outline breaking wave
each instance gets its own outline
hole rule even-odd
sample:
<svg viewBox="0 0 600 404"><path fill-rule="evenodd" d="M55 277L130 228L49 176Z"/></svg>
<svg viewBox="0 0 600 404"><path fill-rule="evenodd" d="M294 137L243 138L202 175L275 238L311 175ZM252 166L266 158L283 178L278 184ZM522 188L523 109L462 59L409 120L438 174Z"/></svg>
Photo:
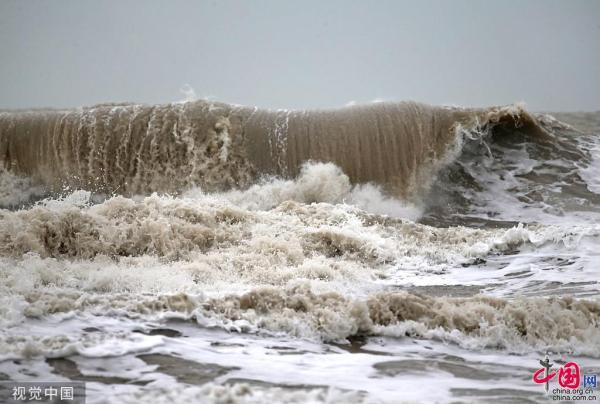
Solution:
<svg viewBox="0 0 600 404"><path fill-rule="evenodd" d="M306 161L330 162L340 167L353 183L373 183L383 186L394 195L407 197L430 184L439 167L454 159L462 139L458 134L476 132L499 125L522 127L537 137L546 133L534 117L518 106L475 110L433 107L415 103L377 104L325 111L269 111L202 101L156 106L134 105L101 105L77 110L6 112L0 113L0 161L6 170L31 177L50 187L74 186L106 191L110 193L177 192L195 185L210 191L245 187L268 174L293 179Z"/></svg>
<svg viewBox="0 0 600 404"><path fill-rule="evenodd" d="M226 192L233 198L253 194L256 208L274 206L283 198L303 202L347 202L376 213L416 219L424 215L426 223L480 225L482 219L514 221L531 219L541 221L573 211L599 213L600 202L593 177L595 138L589 138L549 116L530 114L520 105L482 109L435 107L414 103L383 103L320 111L270 111L205 101L195 101L158 106L110 104L65 111L43 111L0 112L0 179L13 187L1 187L0 204L5 207L23 206L42 197L84 188L97 194L127 196L157 192L177 195L196 192ZM561 197L562 190L575 194L576 198Z"/></svg>
<svg viewBox="0 0 600 404"><path fill-rule="evenodd" d="M343 342L350 338L373 336L411 337L449 342L470 350L499 349L515 353L552 351L600 358L599 342L600 302L567 298L521 298L508 300L481 296L466 298L434 297L403 292L384 292L374 293L365 298L353 298L334 292L316 293L306 283L284 288L263 287L238 295L207 299L197 295L180 294L134 297L121 294L110 296L78 292L58 293L30 292L24 296L28 304L22 315L32 318L68 313L87 312L98 315L126 315L132 318L174 318L192 320L205 327L221 327L233 332L278 334L285 333L292 336L334 342ZM82 346L80 341L62 337L9 335L0 338L0 359L39 356L57 357L76 353L85 354L86 349L105 342L101 335L99 340L95 336Z"/></svg>

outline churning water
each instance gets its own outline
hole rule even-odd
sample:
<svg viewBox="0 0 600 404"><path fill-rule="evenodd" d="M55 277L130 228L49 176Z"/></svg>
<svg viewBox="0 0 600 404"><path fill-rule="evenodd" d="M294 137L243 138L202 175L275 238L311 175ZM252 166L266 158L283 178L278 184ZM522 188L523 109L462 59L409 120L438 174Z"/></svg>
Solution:
<svg viewBox="0 0 600 404"><path fill-rule="evenodd" d="M0 120L0 380L87 380L89 402L261 402L544 401L543 389L530 380L547 351L557 362L575 360L586 370L599 370L600 354L600 114L530 114L520 105L483 109L436 107L413 103L383 103L320 111L272 111L201 101L156 106L119 104L69 110L3 111Z"/></svg>

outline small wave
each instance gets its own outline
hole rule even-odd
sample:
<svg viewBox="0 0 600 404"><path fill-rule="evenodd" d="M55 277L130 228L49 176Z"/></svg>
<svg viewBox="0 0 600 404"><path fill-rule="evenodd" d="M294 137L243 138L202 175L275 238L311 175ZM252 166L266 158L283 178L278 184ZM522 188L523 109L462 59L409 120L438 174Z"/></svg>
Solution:
<svg viewBox="0 0 600 404"><path fill-rule="evenodd" d="M319 293L314 291L306 283L285 288L261 287L242 294L213 298L190 296L184 293L153 296L113 295L94 295L76 291L63 294L31 292L25 296L29 303L24 309L24 315L31 317L81 311L137 317L185 318L209 327L217 326L238 332L286 334L297 337L337 342L358 336L385 336L422 338L452 343L471 350L501 349L507 352L520 353L549 351L600 357L599 344L600 305L597 301L568 298L519 298L509 300L479 296L466 298L433 297L401 292L377 292L362 298L346 296L336 292ZM58 356L72 354L83 347L68 339L42 338L35 336L21 336L17 342L8 335L0 342L3 357ZM92 345L105 344L102 340L89 341Z"/></svg>

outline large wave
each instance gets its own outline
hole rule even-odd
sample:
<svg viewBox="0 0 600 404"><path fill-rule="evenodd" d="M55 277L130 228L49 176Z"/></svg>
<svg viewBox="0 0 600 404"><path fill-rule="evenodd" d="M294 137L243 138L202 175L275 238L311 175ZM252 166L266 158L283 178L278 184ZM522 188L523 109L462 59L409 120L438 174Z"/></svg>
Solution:
<svg viewBox="0 0 600 404"><path fill-rule="evenodd" d="M131 194L151 191L176 192L191 186L200 186L207 190L220 190L233 187L245 187L266 174L294 178L306 161L332 162L341 168L354 183L374 183L382 185L395 196L409 197L429 186L437 170L453 158L460 146L460 134L502 125L524 128L536 137L545 133L536 118L518 106L477 109L444 108L409 102L375 104L320 111L272 111L204 101L152 106L127 104L103 105L63 111L49 110L0 112L0 163L10 171L29 176L53 189L67 185L117 193Z"/></svg>

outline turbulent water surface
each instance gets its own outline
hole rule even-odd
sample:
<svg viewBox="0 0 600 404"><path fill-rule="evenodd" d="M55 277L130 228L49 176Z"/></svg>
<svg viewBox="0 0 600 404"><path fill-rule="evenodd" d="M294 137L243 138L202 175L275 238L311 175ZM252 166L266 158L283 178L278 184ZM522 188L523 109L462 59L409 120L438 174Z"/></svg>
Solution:
<svg viewBox="0 0 600 404"><path fill-rule="evenodd" d="M600 372L600 113L530 114L520 105L483 109L435 107L414 103L383 103L320 111L273 111L202 101L163 105L108 104L71 110L0 111L0 380L86 380L90 403L177 402L472 402L545 402L544 388L531 382L532 375L547 352L556 362L575 360L588 372Z"/></svg>

